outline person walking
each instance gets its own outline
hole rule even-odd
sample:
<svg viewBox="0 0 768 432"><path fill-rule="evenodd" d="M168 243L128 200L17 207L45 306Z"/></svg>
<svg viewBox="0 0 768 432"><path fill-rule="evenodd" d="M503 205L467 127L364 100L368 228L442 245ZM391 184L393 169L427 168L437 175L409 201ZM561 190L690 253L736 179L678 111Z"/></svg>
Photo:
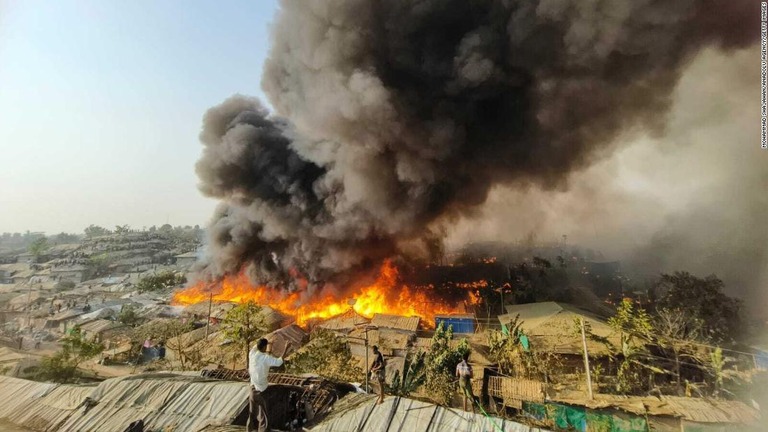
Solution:
<svg viewBox="0 0 768 432"><path fill-rule="evenodd" d="M473 371L471 366L468 362L469 354L468 352L463 355L463 360L456 366L456 376L459 382L459 387L462 392L463 398L463 408L466 412L467 398L471 400L470 404L473 414L475 413L474 406L474 398L472 389L471 380L473 377Z"/></svg>
<svg viewBox="0 0 768 432"><path fill-rule="evenodd" d="M283 357L287 351L291 344L287 343L281 357L275 357L269 354L267 350L269 343L267 339L261 337L255 346L249 353L248 371L250 376L249 415L246 427L247 432L266 432L270 431L266 406L262 393L266 390L269 384L268 379L268 375L270 367L277 367L282 365L284 361Z"/></svg>
<svg viewBox="0 0 768 432"><path fill-rule="evenodd" d="M385 382L385 363L384 358L382 354L379 350L378 346L375 345L372 347L374 355L374 360L371 366L370 371L371 377L378 383L379 389L379 396L377 404L382 404L384 400Z"/></svg>

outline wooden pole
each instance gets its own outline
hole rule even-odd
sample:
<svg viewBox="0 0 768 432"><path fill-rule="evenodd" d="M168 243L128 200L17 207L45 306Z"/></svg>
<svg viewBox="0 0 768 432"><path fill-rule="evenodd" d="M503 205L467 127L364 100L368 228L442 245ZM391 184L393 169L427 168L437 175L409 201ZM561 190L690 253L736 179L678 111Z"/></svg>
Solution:
<svg viewBox="0 0 768 432"><path fill-rule="evenodd" d="M209 305L206 323L206 328L205 335L206 341L209 334L209 326L211 313L212 305L212 291L209 295Z"/></svg>
<svg viewBox="0 0 768 432"><path fill-rule="evenodd" d="M590 370L588 354L586 340L584 319L580 318L580 322L581 334L583 349L584 363L586 372L588 396L591 401L593 398L593 393L591 379L591 374Z"/></svg>
<svg viewBox="0 0 768 432"><path fill-rule="evenodd" d="M367 393L370 391L368 387L369 385L369 369L368 348L369 344L368 333L368 325L365 328L365 392Z"/></svg>

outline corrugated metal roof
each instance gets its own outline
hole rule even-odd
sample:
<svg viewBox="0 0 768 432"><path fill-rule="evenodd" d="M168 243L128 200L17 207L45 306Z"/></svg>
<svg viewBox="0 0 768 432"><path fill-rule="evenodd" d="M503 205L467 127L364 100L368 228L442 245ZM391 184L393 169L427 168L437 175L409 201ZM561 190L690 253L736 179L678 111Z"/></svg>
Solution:
<svg viewBox="0 0 768 432"><path fill-rule="evenodd" d="M416 316L410 317L394 315L380 314L375 314L370 323L374 326L395 329L400 329L415 332L418 328L420 317Z"/></svg>
<svg viewBox="0 0 768 432"><path fill-rule="evenodd" d="M439 406L416 400L396 397L387 397L381 406L375 403L376 396L361 394L352 394L346 396L335 404L331 413L321 422L307 430L321 432L331 432L361 430L382 431L396 430L407 431L432 431L481 432L491 431L518 432L536 432L545 430L503 419L476 414Z"/></svg>

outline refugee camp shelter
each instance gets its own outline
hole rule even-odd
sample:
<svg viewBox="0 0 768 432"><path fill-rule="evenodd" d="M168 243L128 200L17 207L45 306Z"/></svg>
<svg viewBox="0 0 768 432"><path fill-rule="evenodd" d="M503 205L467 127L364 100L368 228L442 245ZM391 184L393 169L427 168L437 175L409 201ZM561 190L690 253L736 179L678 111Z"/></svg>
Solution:
<svg viewBox="0 0 768 432"><path fill-rule="evenodd" d="M360 315L352 309L348 310L348 311L317 324L316 327L337 332L346 333L356 328L356 327L365 325L370 323L370 320Z"/></svg>
<svg viewBox="0 0 768 432"><path fill-rule="evenodd" d="M594 335L607 340L610 345L588 338L587 345L590 356L598 356L611 354L613 347L620 347L620 339L618 334L601 318L589 312L569 304L557 302L541 302L506 306L507 314L499 315L498 319L502 325L509 326L513 323L516 317L524 334L529 338L532 349L536 350L563 354L582 355L582 341L576 330L578 320L584 320L586 324Z"/></svg>
<svg viewBox="0 0 768 432"><path fill-rule="evenodd" d="M487 416L482 413L475 414L411 399L396 397L387 397L382 405L375 404L375 396L366 394L353 394L345 397L335 404L330 414L317 425L307 429L314 432L363 431L427 431L484 432L488 431L505 432L536 432L544 430L501 418Z"/></svg>
<svg viewBox="0 0 768 432"><path fill-rule="evenodd" d="M133 375L110 379L97 384L85 385L67 385L37 382L0 376L0 419L31 430L70 432L124 432L132 422L143 421L145 430L198 431L210 426L239 425L240 430L244 429L247 413L249 386L248 381L227 381L202 377L196 372ZM271 425L278 430L293 418L291 401L297 398L307 402L301 406L318 422L330 410L334 403L355 389L352 385L334 383L318 377L308 377L273 373L269 378L271 387L265 393Z"/></svg>

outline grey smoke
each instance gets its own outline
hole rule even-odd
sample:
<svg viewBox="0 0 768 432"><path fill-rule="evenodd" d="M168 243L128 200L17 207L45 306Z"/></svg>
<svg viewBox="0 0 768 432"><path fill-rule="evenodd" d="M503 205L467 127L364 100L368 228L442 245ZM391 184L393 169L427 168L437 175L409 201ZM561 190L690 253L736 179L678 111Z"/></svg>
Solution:
<svg viewBox="0 0 768 432"><path fill-rule="evenodd" d="M607 259L620 259L625 273L640 277L633 283L643 289L645 280L661 273L685 270L703 277L713 273L723 279L728 293L743 299L748 310L764 316L768 307L768 230L764 222L768 209L768 184L767 153L759 148L760 70L754 67L757 51L750 48L726 54L711 49L703 51L686 70L674 93L665 136L655 138L644 134L626 141L617 151L583 171L572 174L567 191L549 191L536 187L521 190L503 186L495 188L474 217L462 219L453 225L448 237L448 247L457 248L470 241L494 240L517 241L532 233L542 242L559 241L562 234L567 234L569 243L602 251Z"/></svg>
<svg viewBox="0 0 768 432"><path fill-rule="evenodd" d="M560 1L372 0L323 1L283 0L273 28L272 50L263 70L262 86L276 112L273 116L256 99L234 96L206 113L201 140L205 147L197 168L203 193L223 201L212 220L207 274L214 277L246 269L257 284L290 285L297 274L314 281L340 285L377 266L386 257L440 251L434 241L453 220L475 213L495 186L565 190L570 176L603 158L618 146L618 138L642 132L663 136L673 92L685 67L705 46L727 51L754 44L758 32L745 24L759 15L754 1Z"/></svg>

